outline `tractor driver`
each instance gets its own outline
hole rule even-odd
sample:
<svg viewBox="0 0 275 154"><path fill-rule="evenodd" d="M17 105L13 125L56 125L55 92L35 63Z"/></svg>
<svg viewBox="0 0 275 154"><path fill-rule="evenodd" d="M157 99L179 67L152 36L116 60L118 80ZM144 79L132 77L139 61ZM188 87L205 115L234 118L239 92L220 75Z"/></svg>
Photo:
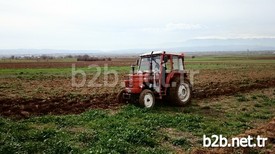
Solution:
<svg viewBox="0 0 275 154"><path fill-rule="evenodd" d="M161 84L164 88L165 84L165 74L166 72L165 63L161 64L160 59L160 57L155 57L152 59L153 63L153 70L155 73L159 73L162 79L161 80ZM162 70L160 70L160 67L162 67Z"/></svg>

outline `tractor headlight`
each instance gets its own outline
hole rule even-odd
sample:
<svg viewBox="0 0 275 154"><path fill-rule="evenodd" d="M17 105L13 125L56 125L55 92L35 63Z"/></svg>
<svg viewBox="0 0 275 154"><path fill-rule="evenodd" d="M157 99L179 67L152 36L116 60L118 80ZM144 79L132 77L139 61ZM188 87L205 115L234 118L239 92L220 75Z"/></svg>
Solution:
<svg viewBox="0 0 275 154"><path fill-rule="evenodd" d="M142 90L144 88L144 84L140 84L140 86L139 86Z"/></svg>
<svg viewBox="0 0 275 154"><path fill-rule="evenodd" d="M144 82L149 82L149 78L147 77L145 77L143 78Z"/></svg>
<svg viewBox="0 0 275 154"><path fill-rule="evenodd" d="M127 89L126 91L127 93L131 93L131 89Z"/></svg>

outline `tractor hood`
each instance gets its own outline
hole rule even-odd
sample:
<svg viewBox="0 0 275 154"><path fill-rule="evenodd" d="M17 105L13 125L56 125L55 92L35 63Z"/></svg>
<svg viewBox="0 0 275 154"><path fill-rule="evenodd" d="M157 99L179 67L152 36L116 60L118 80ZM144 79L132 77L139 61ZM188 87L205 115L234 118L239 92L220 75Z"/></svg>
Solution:
<svg viewBox="0 0 275 154"><path fill-rule="evenodd" d="M127 79L125 81L124 79L125 85L125 90L130 93L140 93L144 87L144 83L145 83L149 82L150 78L148 77L150 77L149 73L144 72L144 73L129 74Z"/></svg>

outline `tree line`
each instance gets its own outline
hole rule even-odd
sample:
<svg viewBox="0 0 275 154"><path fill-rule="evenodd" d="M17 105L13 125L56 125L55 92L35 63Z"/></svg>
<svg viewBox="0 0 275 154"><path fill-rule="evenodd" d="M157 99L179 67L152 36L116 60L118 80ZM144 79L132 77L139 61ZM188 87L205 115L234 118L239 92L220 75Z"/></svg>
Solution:
<svg viewBox="0 0 275 154"><path fill-rule="evenodd" d="M18 60L18 59L33 60L46 60L57 59L61 59L74 58L78 61L109 61L113 60L109 57L99 57L91 56L86 54L84 55L74 55L58 56L42 55L37 56L31 55L33 56L15 56L13 55L7 58L3 58L5 59Z"/></svg>

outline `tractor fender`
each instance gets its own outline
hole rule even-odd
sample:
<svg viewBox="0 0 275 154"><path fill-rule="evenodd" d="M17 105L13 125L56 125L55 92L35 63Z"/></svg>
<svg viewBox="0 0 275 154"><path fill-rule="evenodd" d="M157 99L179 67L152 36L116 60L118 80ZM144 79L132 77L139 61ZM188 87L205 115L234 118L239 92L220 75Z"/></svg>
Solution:
<svg viewBox="0 0 275 154"><path fill-rule="evenodd" d="M166 78L166 84L168 84L176 77L181 77L179 76L183 75L185 79L187 77L186 73L182 72L171 72L171 74L170 72Z"/></svg>

